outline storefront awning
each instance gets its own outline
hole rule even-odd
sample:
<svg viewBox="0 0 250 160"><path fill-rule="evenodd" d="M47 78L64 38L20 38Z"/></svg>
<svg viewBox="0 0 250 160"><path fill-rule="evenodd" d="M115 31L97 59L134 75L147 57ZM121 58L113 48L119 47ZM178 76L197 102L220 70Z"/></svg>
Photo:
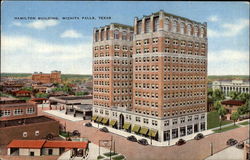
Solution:
<svg viewBox="0 0 250 160"><path fill-rule="evenodd" d="M116 124L117 120L111 120L110 123L111 126L114 126Z"/></svg>
<svg viewBox="0 0 250 160"><path fill-rule="evenodd" d="M140 128L140 126L138 125L134 125L132 131L138 133Z"/></svg>
<svg viewBox="0 0 250 160"><path fill-rule="evenodd" d="M97 122L101 122L103 118L102 117L98 117Z"/></svg>
<svg viewBox="0 0 250 160"><path fill-rule="evenodd" d="M156 137L158 131L153 129L150 129L149 134L148 132L148 136L155 137Z"/></svg>
<svg viewBox="0 0 250 160"><path fill-rule="evenodd" d="M142 127L140 131L140 134L146 135L149 129L146 127Z"/></svg>
<svg viewBox="0 0 250 160"><path fill-rule="evenodd" d="M109 119L107 118L103 118L102 122L103 124L107 124L107 123Z"/></svg>
<svg viewBox="0 0 250 160"><path fill-rule="evenodd" d="M93 117L92 115L92 120L96 120L97 118L97 116L95 114Z"/></svg>
<svg viewBox="0 0 250 160"><path fill-rule="evenodd" d="M129 129L129 128L131 125L131 123L127 122L125 122L123 126L124 129Z"/></svg>

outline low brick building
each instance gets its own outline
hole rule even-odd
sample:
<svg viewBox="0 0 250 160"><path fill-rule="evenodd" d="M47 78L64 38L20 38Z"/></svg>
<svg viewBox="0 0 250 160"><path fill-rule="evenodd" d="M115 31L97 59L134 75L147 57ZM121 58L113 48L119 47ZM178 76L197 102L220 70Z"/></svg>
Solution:
<svg viewBox="0 0 250 160"><path fill-rule="evenodd" d="M28 103L24 100L0 100L0 111L2 114L1 118L0 116L0 121L11 120L15 119L24 118L33 117L37 115L37 108L36 104L32 103Z"/></svg>
<svg viewBox="0 0 250 160"><path fill-rule="evenodd" d="M227 111L227 112L226 116L227 120L231 120L231 114L238 111L236 110L243 105L245 104L244 101L238 100L224 100L226 101L222 101L221 103L223 106Z"/></svg>
<svg viewBox="0 0 250 160"><path fill-rule="evenodd" d="M29 139L33 140L34 139L45 139L49 136L57 137L59 134L59 122L45 116L38 116L34 117L26 118L10 120L0 121L0 145L5 145L9 143L14 139L21 139L25 140Z"/></svg>

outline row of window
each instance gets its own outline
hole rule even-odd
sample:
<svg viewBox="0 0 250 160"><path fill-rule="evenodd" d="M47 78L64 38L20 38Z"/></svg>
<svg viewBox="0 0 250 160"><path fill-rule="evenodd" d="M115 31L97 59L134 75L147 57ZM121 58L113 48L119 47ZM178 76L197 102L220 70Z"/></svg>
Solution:
<svg viewBox="0 0 250 160"><path fill-rule="evenodd" d="M163 106L165 108L176 107L180 107L185 106L183 107L190 106L196 106L198 104L205 104L205 101L203 100L194 100L190 101L184 101L177 103L179 102L173 103L164 103ZM158 108L159 107L158 102L152 102L148 101L138 100L135 99L135 106L150 107L154 107Z"/></svg>
<svg viewBox="0 0 250 160"><path fill-rule="evenodd" d="M28 133L27 132L23 132L23 137L28 137ZM37 136L39 136L40 132L39 131L35 131L34 135Z"/></svg>
<svg viewBox="0 0 250 160"><path fill-rule="evenodd" d="M129 47L124 45L120 47L120 45L114 45L114 49L116 49L116 50L121 48L123 51L128 51L128 50L132 51L133 49L133 47ZM94 49L95 51L100 50L104 50L104 48L107 50L111 49L110 48L110 46L108 45L104 45L106 46L100 45L102 46L98 46L94 47Z"/></svg>
<svg viewBox="0 0 250 160"><path fill-rule="evenodd" d="M164 56L164 57L163 61L165 62L180 63L195 64L206 64L206 60L204 59L188 58L170 57ZM159 61L158 56L152 56L151 58L149 57L136 57L134 60L134 62L141 62L145 63L148 62L157 62Z"/></svg>
<svg viewBox="0 0 250 160"><path fill-rule="evenodd" d="M23 109L14 109L13 111L13 115L23 115L24 113ZM2 113L3 113L3 117L6 116L11 116L11 110L3 110ZM26 110L26 114L31 114L35 113L35 109L33 108L27 108Z"/></svg>
<svg viewBox="0 0 250 160"><path fill-rule="evenodd" d="M159 89L159 84L149 83L135 83L134 87L140 89ZM192 90L191 89L193 90L197 88L197 89L201 88L197 86L199 85L183 84L185 85L173 85L172 84L172 89L184 89L184 90L188 89ZM168 90L169 89L171 89L171 87L169 84L168 86ZM200 84L204 86L202 87L205 88L205 84ZM165 90L167 86L166 84L166 87L165 86L164 87Z"/></svg>

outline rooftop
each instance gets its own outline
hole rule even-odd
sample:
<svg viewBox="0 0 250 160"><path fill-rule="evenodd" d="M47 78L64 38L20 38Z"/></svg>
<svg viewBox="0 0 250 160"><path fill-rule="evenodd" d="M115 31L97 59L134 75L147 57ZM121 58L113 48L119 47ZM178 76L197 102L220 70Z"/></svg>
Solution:
<svg viewBox="0 0 250 160"><path fill-rule="evenodd" d="M6 147L11 148L33 148L37 149L46 148L70 148L68 149L77 148L87 148L87 146L88 142L84 142L66 141L56 141L38 140L12 140L10 144Z"/></svg>
<svg viewBox="0 0 250 160"><path fill-rule="evenodd" d="M12 120L0 121L0 128L8 127L17 126L30 124L41 123L43 122L56 121L52 119L45 116L37 116L35 117L25 118Z"/></svg>
<svg viewBox="0 0 250 160"><path fill-rule="evenodd" d="M226 105L235 105L240 106L245 104L244 101L238 100L224 100L226 101L222 101L221 104Z"/></svg>

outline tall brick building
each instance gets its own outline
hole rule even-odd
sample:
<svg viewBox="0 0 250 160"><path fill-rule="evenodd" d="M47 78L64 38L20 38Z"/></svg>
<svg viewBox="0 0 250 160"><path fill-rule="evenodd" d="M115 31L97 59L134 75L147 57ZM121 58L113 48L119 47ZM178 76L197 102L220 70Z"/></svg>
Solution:
<svg viewBox="0 0 250 160"><path fill-rule="evenodd" d="M32 73L32 80L37 81L35 82L48 83L61 83L61 71L53 71L49 74L43 73L42 72L38 73L36 71L33 75Z"/></svg>
<svg viewBox="0 0 250 160"><path fill-rule="evenodd" d="M201 23L161 11L142 18L135 18L133 28L125 25L113 24L98 29L94 29L93 56L93 104L93 120L120 129L124 129L129 132L133 132L146 137L150 137L162 142L206 130L206 107L207 101L206 97L207 89L207 27L206 23Z"/></svg>

